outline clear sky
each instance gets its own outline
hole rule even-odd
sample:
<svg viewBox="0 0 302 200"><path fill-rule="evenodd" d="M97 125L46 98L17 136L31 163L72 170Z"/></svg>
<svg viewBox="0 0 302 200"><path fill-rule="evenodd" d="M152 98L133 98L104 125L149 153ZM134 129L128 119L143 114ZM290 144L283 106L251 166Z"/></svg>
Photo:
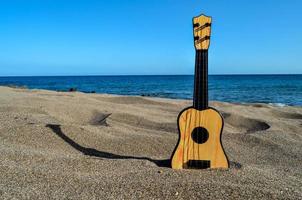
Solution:
<svg viewBox="0 0 302 200"><path fill-rule="evenodd" d="M302 73L302 0L152 0L18 0L1 0L0 5L0 76L27 75L101 75L180 74L193 74L194 68L194 52L191 21L193 16L203 13L213 17L213 24L210 51L209 70L210 74L257 74Z"/></svg>

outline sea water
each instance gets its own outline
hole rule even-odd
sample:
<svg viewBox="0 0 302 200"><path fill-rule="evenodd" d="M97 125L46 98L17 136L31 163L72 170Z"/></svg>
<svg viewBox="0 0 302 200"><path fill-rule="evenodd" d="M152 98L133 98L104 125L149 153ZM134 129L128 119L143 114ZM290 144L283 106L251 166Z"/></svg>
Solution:
<svg viewBox="0 0 302 200"><path fill-rule="evenodd" d="M55 76L33 77L0 77L0 85L7 86L7 85L24 86L30 89L43 89L59 91L67 91L71 88L75 88L79 91L88 93L92 92L125 95L132 95L158 97L177 99L192 99L193 93L194 75L157 75L155 76ZM277 105L302 105L302 75L209 75L209 100L243 103L269 103Z"/></svg>

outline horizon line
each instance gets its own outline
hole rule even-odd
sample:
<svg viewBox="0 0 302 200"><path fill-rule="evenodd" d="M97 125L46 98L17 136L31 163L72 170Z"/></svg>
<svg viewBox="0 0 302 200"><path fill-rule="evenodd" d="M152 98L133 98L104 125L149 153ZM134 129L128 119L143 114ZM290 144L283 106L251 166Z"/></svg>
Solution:
<svg viewBox="0 0 302 200"><path fill-rule="evenodd" d="M107 75L109 74L101 75L93 75L89 74L91 75L12 75L4 76L0 75L0 78L13 77L80 77L91 76L89 77L98 76L106 76L110 77L117 76L194 76L194 74L132 74L126 75L128 74L114 75ZM281 73L266 73L268 74L261 73L257 74L257 73L246 74L242 74L238 73L233 74L229 73L231 74L209 74L209 76L234 76L238 75L239 76L258 75L264 75L262 76L269 75L302 75L302 73L296 73L298 74L292 73L285 74Z"/></svg>

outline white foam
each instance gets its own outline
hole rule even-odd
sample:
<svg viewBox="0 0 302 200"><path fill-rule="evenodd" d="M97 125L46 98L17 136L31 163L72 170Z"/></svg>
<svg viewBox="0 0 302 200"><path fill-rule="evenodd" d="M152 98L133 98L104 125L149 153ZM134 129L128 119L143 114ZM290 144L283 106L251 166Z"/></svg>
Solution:
<svg viewBox="0 0 302 200"><path fill-rule="evenodd" d="M287 105L283 103L269 103L269 105L280 107L286 107Z"/></svg>

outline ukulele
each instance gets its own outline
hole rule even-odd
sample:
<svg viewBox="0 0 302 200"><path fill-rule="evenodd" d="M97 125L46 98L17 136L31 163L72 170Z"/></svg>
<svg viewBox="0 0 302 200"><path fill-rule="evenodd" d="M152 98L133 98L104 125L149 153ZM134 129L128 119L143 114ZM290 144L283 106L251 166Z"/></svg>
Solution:
<svg viewBox="0 0 302 200"><path fill-rule="evenodd" d="M171 164L173 169L193 168L197 169L216 168L229 168L229 163L222 146L221 137L224 122L220 113L216 110L208 106L208 50L210 42L211 26L212 18L204 15L201 15L193 18L193 25L194 39L196 54L195 69L193 106L186 108L179 113L178 120L179 140L172 156L172 162Z"/></svg>

